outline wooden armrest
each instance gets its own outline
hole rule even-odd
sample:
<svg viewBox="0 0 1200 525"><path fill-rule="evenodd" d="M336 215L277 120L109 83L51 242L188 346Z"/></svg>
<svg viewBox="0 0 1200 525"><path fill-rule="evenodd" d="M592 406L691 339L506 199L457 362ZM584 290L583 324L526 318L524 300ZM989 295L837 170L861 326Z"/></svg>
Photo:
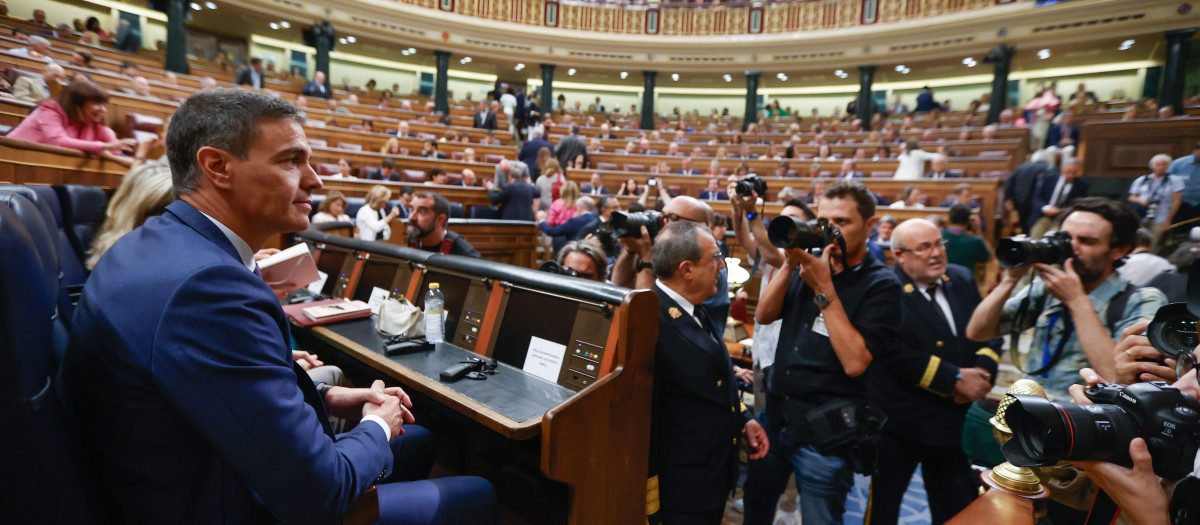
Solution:
<svg viewBox="0 0 1200 525"><path fill-rule="evenodd" d="M373 485L357 498L343 515L342 520L342 525L368 525L380 521L381 517L378 499L377 488Z"/></svg>

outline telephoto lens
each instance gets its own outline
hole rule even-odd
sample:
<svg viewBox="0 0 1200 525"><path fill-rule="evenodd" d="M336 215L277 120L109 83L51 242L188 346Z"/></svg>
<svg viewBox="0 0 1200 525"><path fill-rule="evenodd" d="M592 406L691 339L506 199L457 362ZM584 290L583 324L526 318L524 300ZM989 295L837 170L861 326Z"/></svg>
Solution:
<svg viewBox="0 0 1200 525"><path fill-rule="evenodd" d="M996 255L1001 267L1006 268L1015 268L1037 263L1052 264L1060 264L1073 255L1070 233L1060 231L1049 233L1041 239L1015 238L1004 238L997 243Z"/></svg>
<svg viewBox="0 0 1200 525"><path fill-rule="evenodd" d="M807 250L820 249L834 242L835 233L839 238L841 233L826 222L818 220L807 221L794 217L782 215L771 220L768 229L768 238L773 245L780 248L799 248Z"/></svg>
<svg viewBox="0 0 1200 525"><path fill-rule="evenodd" d="M636 238L641 236L641 227L646 226L650 239L654 239L659 232L662 222L662 216L660 212L649 210L644 211L627 213L614 210L610 219L613 232L618 238Z"/></svg>
<svg viewBox="0 0 1200 525"><path fill-rule="evenodd" d="M1200 402L1161 382L1128 385L1102 384L1088 388L1085 395L1096 404L1055 403L1037 396L1016 395L1005 416L1014 437L1001 447L1005 456L1015 466L1051 466L1063 461L1104 461L1131 467L1132 461L1128 453L1130 442L1137 437L1143 437L1153 458L1154 471L1158 476L1171 480L1181 479L1192 471L1200 434Z"/></svg>

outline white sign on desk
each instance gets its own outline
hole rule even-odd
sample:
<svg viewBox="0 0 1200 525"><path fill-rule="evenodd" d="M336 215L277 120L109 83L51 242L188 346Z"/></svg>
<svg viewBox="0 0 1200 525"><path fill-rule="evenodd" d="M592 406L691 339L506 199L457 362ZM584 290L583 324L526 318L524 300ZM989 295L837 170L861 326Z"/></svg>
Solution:
<svg viewBox="0 0 1200 525"><path fill-rule="evenodd" d="M538 377L556 384L564 361L566 346L534 336L531 339L523 368L524 371Z"/></svg>
<svg viewBox="0 0 1200 525"><path fill-rule="evenodd" d="M383 301L388 298L389 294L387 290L377 287L373 287L368 301L372 314L378 315Z"/></svg>

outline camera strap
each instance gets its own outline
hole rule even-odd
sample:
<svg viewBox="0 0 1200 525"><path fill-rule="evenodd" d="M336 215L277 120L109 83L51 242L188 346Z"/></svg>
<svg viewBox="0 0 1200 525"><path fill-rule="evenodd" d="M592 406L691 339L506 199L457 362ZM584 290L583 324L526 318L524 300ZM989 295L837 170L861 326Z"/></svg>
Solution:
<svg viewBox="0 0 1200 525"><path fill-rule="evenodd" d="M1084 525L1111 525L1116 522L1120 509L1113 499L1101 489L1097 489L1096 493L1088 512Z"/></svg>
<svg viewBox="0 0 1200 525"><path fill-rule="evenodd" d="M1027 371L1021 363L1018 355L1020 333L1025 319L1031 312L1031 297L1027 294L1021 302L1012 324L1009 353L1013 365L1024 374L1031 376L1041 375L1045 374L1056 365L1061 357L1066 344L1073 332L1073 323L1069 314L1066 310L1051 315L1042 357L1042 365L1039 369L1032 371ZM1062 335L1054 352L1050 354L1050 346L1053 328L1060 316L1064 318L1065 325ZM1045 305L1046 296L1044 295L1038 298L1036 311L1039 316Z"/></svg>

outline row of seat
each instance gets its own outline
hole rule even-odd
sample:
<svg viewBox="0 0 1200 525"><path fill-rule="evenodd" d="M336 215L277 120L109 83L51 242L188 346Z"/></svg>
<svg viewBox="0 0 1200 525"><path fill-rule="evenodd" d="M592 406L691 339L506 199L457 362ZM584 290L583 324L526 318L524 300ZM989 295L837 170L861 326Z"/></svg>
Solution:
<svg viewBox="0 0 1200 525"><path fill-rule="evenodd" d="M6 423L6 430L0 433L0 448L11 452L0 456L0 468L5 474L0 482L0 515L14 523L87 523L100 520L93 501L86 497L84 478L79 472L66 413L55 392L54 383L68 337L72 294L85 280L82 255L100 223L95 222L97 209L102 222L106 195L97 188L70 185L54 187L0 185L0 287L0 364L0 416Z"/></svg>

